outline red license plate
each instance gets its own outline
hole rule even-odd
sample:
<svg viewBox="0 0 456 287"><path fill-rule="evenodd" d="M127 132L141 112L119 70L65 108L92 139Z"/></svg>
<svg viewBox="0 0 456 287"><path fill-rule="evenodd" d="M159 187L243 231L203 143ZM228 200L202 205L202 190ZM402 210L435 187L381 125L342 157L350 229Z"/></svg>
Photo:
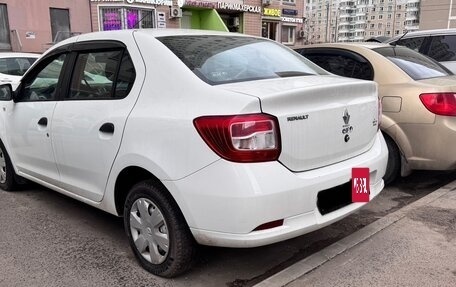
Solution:
<svg viewBox="0 0 456 287"><path fill-rule="evenodd" d="M352 202L369 202L370 196L369 198L370 193L369 170L369 168L352 168Z"/></svg>

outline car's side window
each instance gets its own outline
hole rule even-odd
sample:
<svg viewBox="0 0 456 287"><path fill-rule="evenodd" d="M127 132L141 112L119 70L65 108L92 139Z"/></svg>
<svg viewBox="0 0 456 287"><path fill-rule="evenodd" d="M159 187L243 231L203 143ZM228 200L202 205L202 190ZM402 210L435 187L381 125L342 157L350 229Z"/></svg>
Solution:
<svg viewBox="0 0 456 287"><path fill-rule="evenodd" d="M322 53L309 53L304 56L321 67L326 70L337 75L347 77L368 80L373 80L374 76L374 73L372 68L368 62L362 62L355 59L351 57L345 55Z"/></svg>
<svg viewBox="0 0 456 287"><path fill-rule="evenodd" d="M33 77L24 79L24 84L23 93L21 94L20 101L49 101L56 100L56 91L60 76L66 56L66 54L61 54L45 62L47 62L37 73L33 72Z"/></svg>
<svg viewBox="0 0 456 287"><path fill-rule="evenodd" d="M6 58L0 59L0 73L17 76L22 76L33 63L37 59L33 58L20 57L16 57L14 58Z"/></svg>
<svg viewBox="0 0 456 287"><path fill-rule="evenodd" d="M135 78L135 71L128 53L121 50L110 50L108 51L80 52L77 56L74 71L72 75L70 86L70 93L66 94L66 99L76 100L105 99L122 98L128 95Z"/></svg>
<svg viewBox="0 0 456 287"><path fill-rule="evenodd" d="M418 52L420 51L421 47L423 45L425 38L426 37L414 37L416 38L412 38L402 39L396 42L397 45L405 46L409 48Z"/></svg>
<svg viewBox="0 0 456 287"><path fill-rule="evenodd" d="M432 37L432 40L428 56L438 61L452 61L456 60L456 35L443 35L441 36L436 36Z"/></svg>

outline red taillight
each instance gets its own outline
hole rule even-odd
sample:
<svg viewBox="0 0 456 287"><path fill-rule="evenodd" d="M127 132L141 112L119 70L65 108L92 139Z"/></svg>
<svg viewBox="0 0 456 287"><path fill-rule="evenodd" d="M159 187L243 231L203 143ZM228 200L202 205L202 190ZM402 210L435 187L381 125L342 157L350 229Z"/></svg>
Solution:
<svg viewBox="0 0 456 287"><path fill-rule="evenodd" d="M266 114L250 114L246 115L224 116L205 116L194 119L194 124L199 133L211 149L224 159L235 162L258 162L273 161L277 160L280 154L280 133L277 118Z"/></svg>
<svg viewBox="0 0 456 287"><path fill-rule="evenodd" d="M456 116L456 94L452 93L427 93L420 95L420 99L426 108L431 112L438 115L451 116Z"/></svg>

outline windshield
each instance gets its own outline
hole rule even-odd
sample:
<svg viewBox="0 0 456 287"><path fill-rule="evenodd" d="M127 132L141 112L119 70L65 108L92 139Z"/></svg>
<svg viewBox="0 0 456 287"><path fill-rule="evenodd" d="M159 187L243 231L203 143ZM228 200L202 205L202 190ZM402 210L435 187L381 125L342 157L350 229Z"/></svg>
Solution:
<svg viewBox="0 0 456 287"><path fill-rule="evenodd" d="M0 58L0 73L1 73L14 76L22 76L30 67L36 60L36 58L20 57L16 57L12 58Z"/></svg>
<svg viewBox="0 0 456 287"><path fill-rule="evenodd" d="M251 37L229 36L201 35L199 36L177 36L159 37L158 40L168 47L191 70L204 81L212 85L235 82L284 77L290 77L307 75L326 74L323 70L300 55L277 44L271 41Z"/></svg>
<svg viewBox="0 0 456 287"><path fill-rule="evenodd" d="M450 71L443 66L437 62L417 52L405 47L395 46L397 47L385 47L373 49L373 50L387 58L395 64L411 77L412 79L417 80L453 75Z"/></svg>

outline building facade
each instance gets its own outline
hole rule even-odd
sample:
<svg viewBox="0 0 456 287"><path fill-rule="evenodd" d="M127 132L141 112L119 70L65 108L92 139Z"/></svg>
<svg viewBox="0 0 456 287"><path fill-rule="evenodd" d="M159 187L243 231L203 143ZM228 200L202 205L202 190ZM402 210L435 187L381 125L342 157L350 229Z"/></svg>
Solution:
<svg viewBox="0 0 456 287"><path fill-rule="evenodd" d="M79 33L86 33L92 31L89 9L89 2L86 0L0 0L0 51L43 52L52 45L57 42Z"/></svg>
<svg viewBox="0 0 456 287"><path fill-rule="evenodd" d="M95 31L140 28L170 28L201 29L227 31L242 33L269 38L287 45L303 45L303 0L206 0L202 1L196 0L90 0L90 7L92 22Z"/></svg>
<svg viewBox="0 0 456 287"><path fill-rule="evenodd" d="M420 19L420 30L439 29L456 28L456 1L450 0L421 0Z"/></svg>
<svg viewBox="0 0 456 287"><path fill-rule="evenodd" d="M335 42L357 42L364 41L370 38L381 36L391 37L405 33L405 31L418 30L420 23L420 0L306 0L306 3L304 15L306 24L305 33L305 43L312 43Z"/></svg>

